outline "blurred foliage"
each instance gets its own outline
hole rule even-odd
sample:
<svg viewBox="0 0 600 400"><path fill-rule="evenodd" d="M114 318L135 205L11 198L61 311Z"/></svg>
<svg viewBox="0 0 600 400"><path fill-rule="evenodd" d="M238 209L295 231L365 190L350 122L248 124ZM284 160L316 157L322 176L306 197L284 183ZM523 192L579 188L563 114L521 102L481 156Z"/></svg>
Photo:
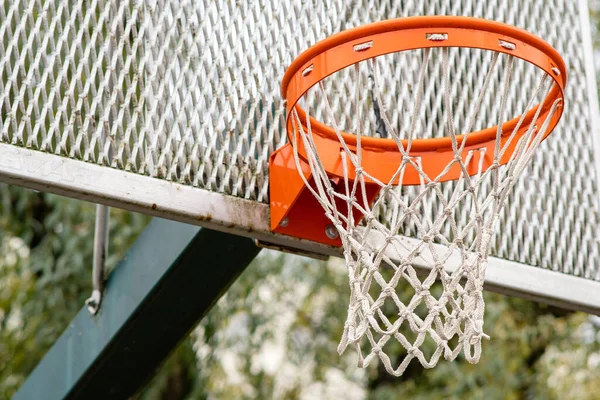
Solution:
<svg viewBox="0 0 600 400"><path fill-rule="evenodd" d="M91 278L95 209L95 205L58 196L6 185L0 185L0 399L10 398L15 391L79 310L91 293ZM110 232L110 254L107 260L107 266L110 271L149 221L149 217L114 209L111 211Z"/></svg>
<svg viewBox="0 0 600 400"><path fill-rule="evenodd" d="M350 348L340 357L337 353L337 342L342 332L349 293L345 267L340 259L321 262L264 251L189 336L177 347L154 378L136 397L144 400L177 399L363 399L382 400L403 398L426 399L597 399L600 385L600 319L580 313L571 313L519 299L486 293L485 329L492 339L485 343L481 361L474 366L460 358L452 363L441 361L436 368L426 371L413 362L402 378L391 378L376 362L364 370L356 368L356 354ZM95 205L5 185L0 185L0 399L10 398L77 312L91 292L91 266ZM108 267L112 268L146 225L150 218L112 208ZM596 50L600 48L600 0L590 0ZM392 348L392 357L399 357L403 349Z"/></svg>
<svg viewBox="0 0 600 400"><path fill-rule="evenodd" d="M593 44L596 50L596 55L600 48L600 0L589 0L590 16L592 28L592 34ZM596 65L600 65L597 59L596 61Z"/></svg>
<svg viewBox="0 0 600 400"><path fill-rule="evenodd" d="M600 0L589 0L590 14L593 44L594 48L594 57L598 87L598 92L600 96Z"/></svg>
<svg viewBox="0 0 600 400"><path fill-rule="evenodd" d="M248 398L267 399L365 399L382 400L402 398L431 399L445 398L460 399L585 398L570 390L578 385L556 384L553 374L568 363L568 377L584 363L586 367L580 379L588 383L590 388L600 384L600 353L594 357L596 342L582 339L581 326L591 326L586 314L569 312L523 300L486 293L486 331L492 339L484 344L484 350L480 364L472 365L460 358L452 363L441 361L435 369L424 370L414 361L403 377L395 378L388 375L379 364L373 364L365 370L356 368L356 354L350 349L340 357L336 349L343 325L349 293L343 260L333 259L325 263L267 252L263 252L201 323L192 335L198 368L198 380L187 396L177 398L236 399ZM166 393L155 380L143 393ZM390 356L398 356L402 349L398 348Z"/></svg>

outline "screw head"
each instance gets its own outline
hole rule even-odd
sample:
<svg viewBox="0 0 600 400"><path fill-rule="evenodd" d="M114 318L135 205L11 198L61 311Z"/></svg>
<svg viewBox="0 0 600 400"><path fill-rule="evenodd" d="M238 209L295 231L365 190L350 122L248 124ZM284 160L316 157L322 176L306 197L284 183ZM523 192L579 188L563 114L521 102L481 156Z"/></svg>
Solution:
<svg viewBox="0 0 600 400"><path fill-rule="evenodd" d="M279 225L281 227L287 227L289 223L289 221L288 217L286 217L282 219Z"/></svg>
<svg viewBox="0 0 600 400"><path fill-rule="evenodd" d="M325 233L328 238L333 240L338 239L339 235L339 234L337 230L334 225L330 224L325 227Z"/></svg>

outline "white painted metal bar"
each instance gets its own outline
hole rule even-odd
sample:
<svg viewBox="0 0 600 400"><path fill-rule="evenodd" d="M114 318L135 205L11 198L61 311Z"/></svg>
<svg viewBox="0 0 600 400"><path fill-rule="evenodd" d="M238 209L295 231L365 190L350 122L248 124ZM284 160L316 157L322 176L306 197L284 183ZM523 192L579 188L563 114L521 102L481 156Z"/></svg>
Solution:
<svg viewBox="0 0 600 400"><path fill-rule="evenodd" d="M287 246L317 253L333 255L338 253L337 249L303 240L294 239L271 233L269 226L269 212L268 205L154 178L76 160L0 143L0 179L5 182L21 186L142 213L254 238L265 242Z"/></svg>
<svg viewBox="0 0 600 400"><path fill-rule="evenodd" d="M272 233L269 228L269 212L268 205L174 183L41 152L17 147L0 143L0 176L3 181L31 188L152 215L257 239L272 244L300 250L318 255L328 255L341 256L340 249ZM486 290L517 296L566 308L600 315L600 282L506 260L490 257L486 280Z"/></svg>

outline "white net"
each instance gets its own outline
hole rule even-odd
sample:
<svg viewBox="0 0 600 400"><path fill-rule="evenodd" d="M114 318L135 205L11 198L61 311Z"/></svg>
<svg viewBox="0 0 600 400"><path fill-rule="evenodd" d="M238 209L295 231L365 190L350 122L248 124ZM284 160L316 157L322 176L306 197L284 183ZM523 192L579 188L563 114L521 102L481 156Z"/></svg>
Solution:
<svg viewBox="0 0 600 400"><path fill-rule="evenodd" d="M404 79L405 85L413 90L412 104L384 104L381 98L390 98L389 88L379 84L378 63L392 60L381 57L356 64L322 81L306 93L299 104L306 110L306 116L293 109L291 113L294 152L298 170L302 171L302 163L308 164L313 174L310 181L301 173L306 185L320 203L341 239L348 270L351 294L344 331L338 350L341 354L350 345L357 349L359 366L366 366L378 358L390 374L400 376L415 357L426 368L434 367L442 356L447 360L453 360L462 352L469 362L475 363L480 359L483 330L484 301L482 293L487 262L495 225L510 190L530 160L549 127L551 118L563 99L545 105L554 81L542 70L537 71L540 78L536 87L522 89L530 93L528 104L520 103L521 111L506 107L514 75L534 66L508 55L483 50L487 71L475 71L476 79L453 76L453 60L472 49L434 48L400 54L420 61L412 63L415 80ZM396 142L399 154L397 170L389 181L382 182L362 164L361 136L388 137ZM339 140L343 179L332 179L326 171L313 139L310 110L318 105L324 111L314 116L333 128ZM440 136L451 137L454 157L438 176L429 176L423 170L420 157L411 154L413 139ZM499 125L518 115L523 115L506 141L501 138L502 130L498 129L493 154L484 154L489 148L465 149L469 133L487 126L474 126L474 121L488 120L491 126ZM429 120L424 104L428 98L442 96L443 118L433 121ZM355 105L336 100L338 89L350 80L356 85ZM421 185L402 185L406 168L416 169ZM469 114L456 124L452 109L457 105L469 104ZM371 205L367 198L367 184L380 185L379 195ZM462 172L459 179L443 183L445 175L457 164ZM386 353L399 343L405 350L401 358L392 360ZM341 134L342 129L356 134L356 144L351 150ZM508 163L500 165L505 153L513 142L517 143ZM496 102L482 104L482 99L494 90ZM531 121L526 121L525 112L533 108L537 110ZM465 223L456 217L457 211L470 215ZM490 167L484 167L484 157L494 159ZM542 106L551 106L548 114L541 113ZM298 148L305 148L306 156L300 157ZM527 128L522 136L516 135L519 128ZM456 139L460 133L465 135L464 140ZM398 78L408 77L401 71ZM407 231L414 239L406 239Z"/></svg>

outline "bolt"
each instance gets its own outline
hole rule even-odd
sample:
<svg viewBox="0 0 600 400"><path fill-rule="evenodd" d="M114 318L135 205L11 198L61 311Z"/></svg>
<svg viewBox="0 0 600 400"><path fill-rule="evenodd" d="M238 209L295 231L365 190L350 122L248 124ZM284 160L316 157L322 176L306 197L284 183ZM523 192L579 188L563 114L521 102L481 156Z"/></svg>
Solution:
<svg viewBox="0 0 600 400"><path fill-rule="evenodd" d="M279 227L284 227L284 228L288 226L289 222L289 221L288 217L284 217L286 218L282 219L279 225L281 226Z"/></svg>
<svg viewBox="0 0 600 400"><path fill-rule="evenodd" d="M333 240L337 239L339 236L339 234L337 230L334 225L330 224L325 227L325 232L328 238L332 239Z"/></svg>

